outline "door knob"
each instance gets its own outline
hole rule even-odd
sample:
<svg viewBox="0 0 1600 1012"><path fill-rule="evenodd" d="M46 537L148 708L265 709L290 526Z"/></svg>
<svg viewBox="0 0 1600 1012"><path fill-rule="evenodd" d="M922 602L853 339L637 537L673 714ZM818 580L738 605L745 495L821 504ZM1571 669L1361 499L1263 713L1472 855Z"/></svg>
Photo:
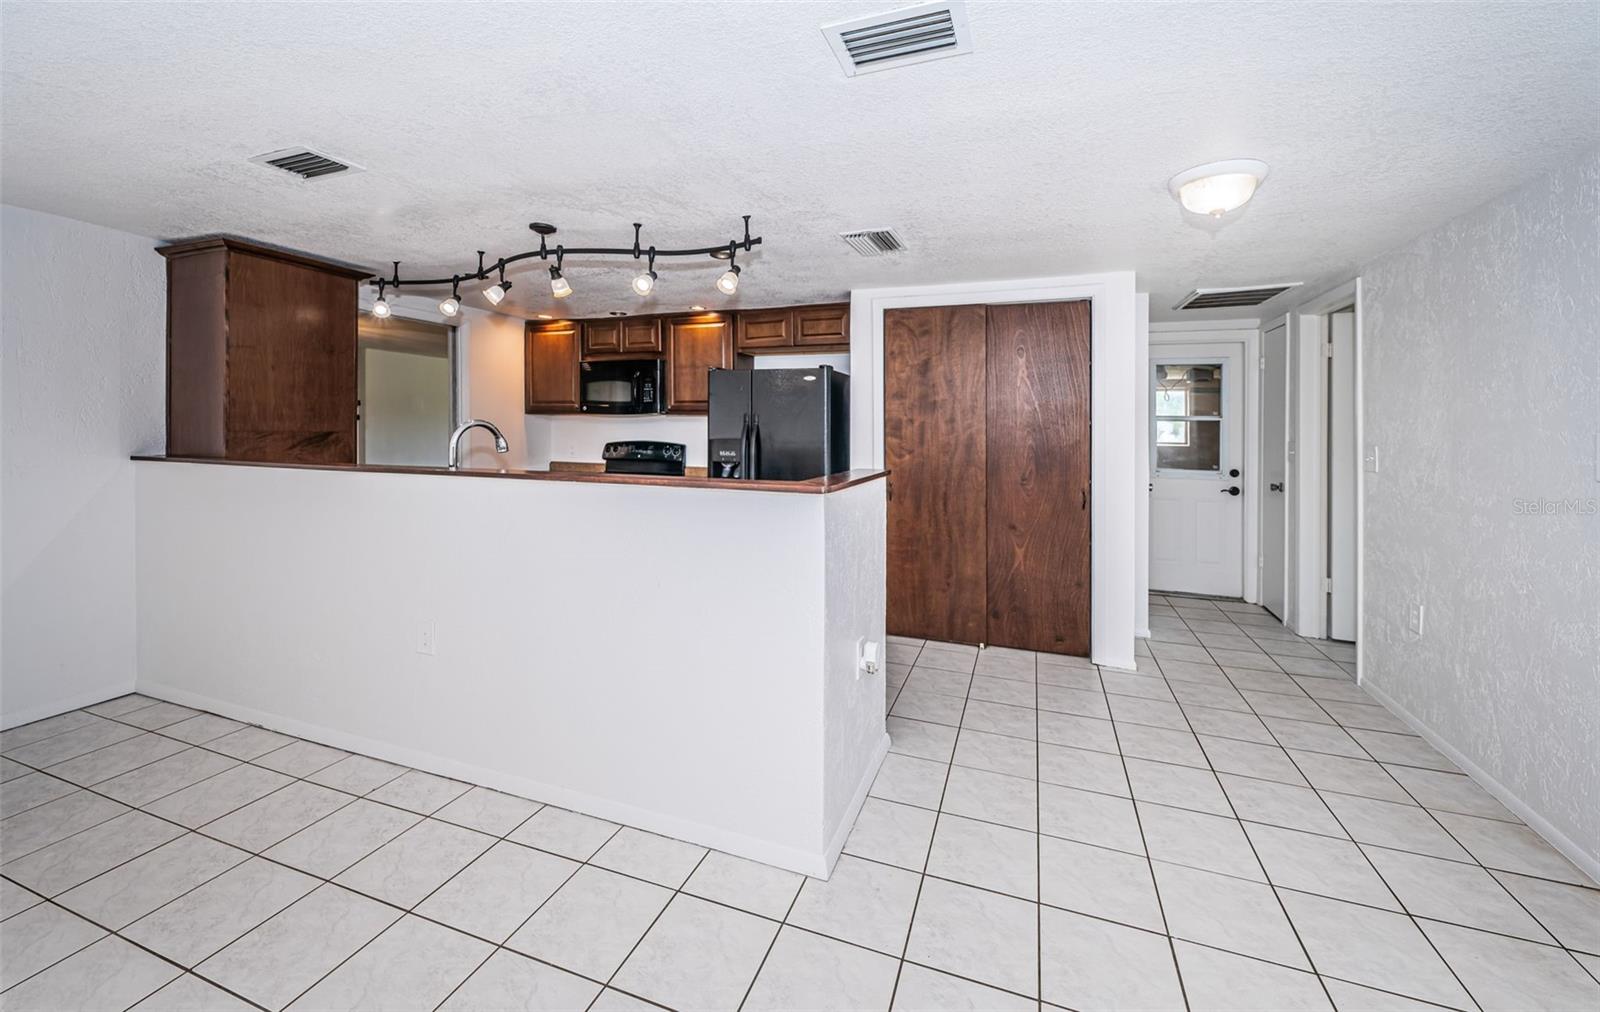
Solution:
<svg viewBox="0 0 1600 1012"><path fill-rule="evenodd" d="M1241 489L1237 486L1230 486L1219 490L1221 492L1233 496L1237 496L1241 494Z"/></svg>
<svg viewBox="0 0 1600 1012"><path fill-rule="evenodd" d="M1283 492L1285 488L1285 484L1281 482L1269 483L1269 490L1275 492Z"/></svg>

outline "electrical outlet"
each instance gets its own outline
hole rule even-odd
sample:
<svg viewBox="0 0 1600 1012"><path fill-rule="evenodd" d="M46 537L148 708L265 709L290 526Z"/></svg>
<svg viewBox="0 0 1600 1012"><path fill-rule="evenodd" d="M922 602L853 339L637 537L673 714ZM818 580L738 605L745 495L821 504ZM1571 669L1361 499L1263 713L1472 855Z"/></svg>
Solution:
<svg viewBox="0 0 1600 1012"><path fill-rule="evenodd" d="M1408 613L1408 629L1413 636L1418 637L1423 636L1424 622L1424 605L1419 601L1412 601L1409 606Z"/></svg>
<svg viewBox="0 0 1600 1012"><path fill-rule="evenodd" d="M864 674L869 675L876 675L880 668L881 647L878 642L860 638L857 643L858 663L856 675L858 679Z"/></svg>
<svg viewBox="0 0 1600 1012"><path fill-rule="evenodd" d="M419 624L416 636L416 653L432 656L436 654L436 628L433 620L425 620Z"/></svg>

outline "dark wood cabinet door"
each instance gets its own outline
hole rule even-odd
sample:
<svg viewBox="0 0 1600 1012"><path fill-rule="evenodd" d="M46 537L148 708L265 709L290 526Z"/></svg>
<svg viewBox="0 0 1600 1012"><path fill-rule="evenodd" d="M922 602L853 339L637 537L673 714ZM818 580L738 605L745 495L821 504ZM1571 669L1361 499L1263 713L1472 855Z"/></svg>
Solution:
<svg viewBox="0 0 1600 1012"><path fill-rule="evenodd" d="M848 303L798 307L792 311L794 346L807 348L832 347L847 350L849 345L849 324L850 308Z"/></svg>
<svg viewBox="0 0 1600 1012"><path fill-rule="evenodd" d="M794 343L793 314L787 309L742 311L737 314L736 333L736 349L741 352L792 347Z"/></svg>
<svg viewBox="0 0 1600 1012"><path fill-rule="evenodd" d="M662 351L661 322L659 317L632 317L621 320L621 351L631 354L658 354Z"/></svg>
<svg viewBox="0 0 1600 1012"><path fill-rule="evenodd" d="M708 371L713 368L731 368L734 363L733 333L729 315L720 313L706 313L687 316L665 318L664 323L668 362L667 411L677 413L705 413L708 409L709 390Z"/></svg>
<svg viewBox="0 0 1600 1012"><path fill-rule="evenodd" d="M987 307L987 642L994 645L1087 656L1090 645L1090 303L1080 301Z"/></svg>
<svg viewBox="0 0 1600 1012"><path fill-rule="evenodd" d="M525 411L531 414L577 412L579 408L579 324L575 321L528 322L525 334Z"/></svg>
<svg viewBox="0 0 1600 1012"><path fill-rule="evenodd" d="M583 355L604 355L620 353L623 349L622 340L622 322L618 319L583 321L581 323Z"/></svg>
<svg viewBox="0 0 1600 1012"><path fill-rule="evenodd" d="M887 526L887 629L891 634L966 643L984 642L986 625L986 560L985 479L986 472L985 397L986 314L983 305L887 310L884 317L884 411L885 465L890 472Z"/></svg>

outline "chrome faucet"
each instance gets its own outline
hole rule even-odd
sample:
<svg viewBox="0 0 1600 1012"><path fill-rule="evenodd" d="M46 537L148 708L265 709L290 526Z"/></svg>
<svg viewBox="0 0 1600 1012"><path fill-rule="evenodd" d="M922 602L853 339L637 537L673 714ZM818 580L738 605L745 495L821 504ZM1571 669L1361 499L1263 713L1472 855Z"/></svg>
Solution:
<svg viewBox="0 0 1600 1012"><path fill-rule="evenodd" d="M489 421L478 419L470 419L456 428L450 437L448 455L448 469L458 469L459 457L459 446L463 437L469 430L479 427L486 429L493 435L496 452L503 454L509 451L508 443L499 429Z"/></svg>

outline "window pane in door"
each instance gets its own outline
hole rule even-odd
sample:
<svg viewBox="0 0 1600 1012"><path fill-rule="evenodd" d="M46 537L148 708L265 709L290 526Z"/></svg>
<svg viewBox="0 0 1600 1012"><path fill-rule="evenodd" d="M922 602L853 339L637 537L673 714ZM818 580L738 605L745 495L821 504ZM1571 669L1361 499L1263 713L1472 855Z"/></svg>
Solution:
<svg viewBox="0 0 1600 1012"><path fill-rule="evenodd" d="M1157 424L1156 468L1160 470L1220 471L1221 420L1203 420L1165 421L1158 419Z"/></svg>
<svg viewBox="0 0 1600 1012"><path fill-rule="evenodd" d="M1222 367L1220 363L1176 364L1165 363L1156 366L1155 412L1157 417L1184 416L1220 417L1222 413Z"/></svg>

